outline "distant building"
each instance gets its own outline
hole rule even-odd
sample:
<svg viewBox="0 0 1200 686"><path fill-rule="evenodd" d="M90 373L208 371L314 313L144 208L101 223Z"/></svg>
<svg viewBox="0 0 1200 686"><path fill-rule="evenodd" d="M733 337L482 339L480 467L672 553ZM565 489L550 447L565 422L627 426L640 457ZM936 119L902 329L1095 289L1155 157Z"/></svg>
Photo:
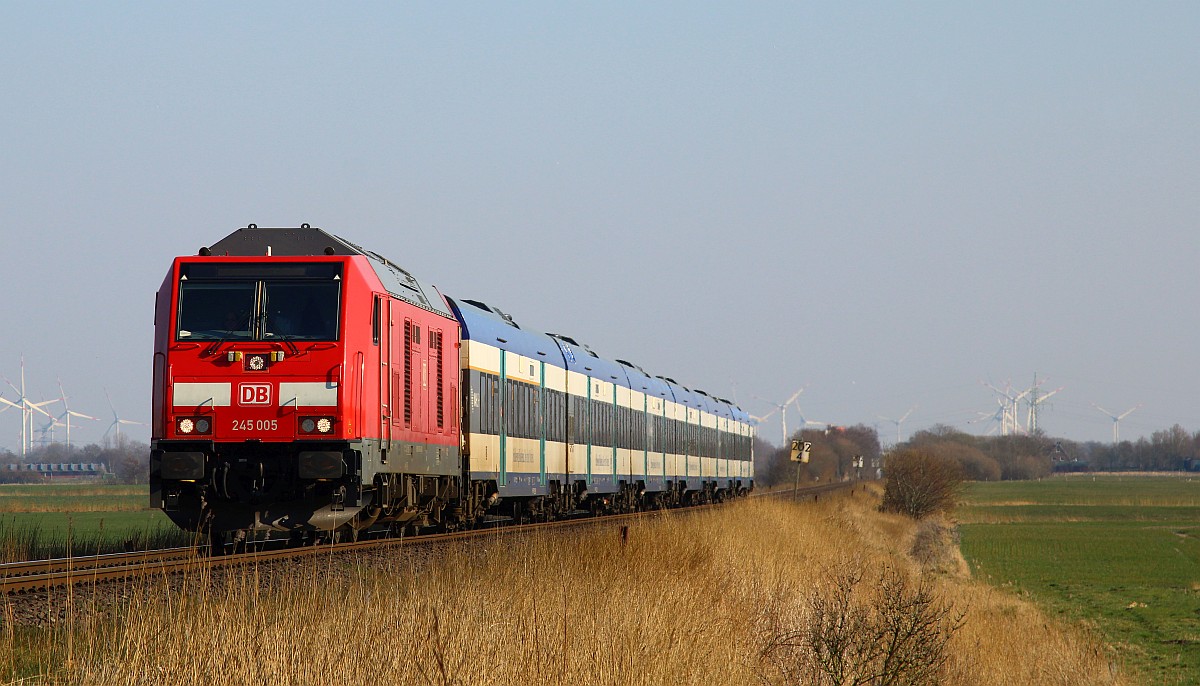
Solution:
<svg viewBox="0 0 1200 686"><path fill-rule="evenodd" d="M51 477L89 477L105 476L110 474L105 464L101 463L40 463L36 464L11 464L3 465L3 470L7 472L33 473Z"/></svg>

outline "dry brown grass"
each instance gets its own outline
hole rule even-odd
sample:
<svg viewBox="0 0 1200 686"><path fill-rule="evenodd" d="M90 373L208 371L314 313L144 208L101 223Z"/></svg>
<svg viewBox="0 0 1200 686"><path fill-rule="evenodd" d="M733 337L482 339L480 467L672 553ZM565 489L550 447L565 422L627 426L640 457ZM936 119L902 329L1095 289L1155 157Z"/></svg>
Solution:
<svg viewBox="0 0 1200 686"><path fill-rule="evenodd" d="M116 625L98 618L72 631L53 629L54 646L45 646L46 682L100 684L603 684L785 684L785 673L763 653L779 632L804 622L812 597L838 581L829 571L853 566L871 580L886 569L925 584L966 620L950 640L943 684L1125 684L1110 668L1105 649L1079 630L1060 627L1026 603L966 578L948 527L941 523L921 532L911 519L877 512L878 492L859 495L800 505L760 500L695 514L672 514L632 526L627 544L622 544L614 525L599 525L581 533L497 536L487 541L446 547L436 555L409 553L383 561L330 559L289 573L258 569L215 584L201 571L157 601L127 605ZM0 631L0 676L18 660L12 635Z"/></svg>

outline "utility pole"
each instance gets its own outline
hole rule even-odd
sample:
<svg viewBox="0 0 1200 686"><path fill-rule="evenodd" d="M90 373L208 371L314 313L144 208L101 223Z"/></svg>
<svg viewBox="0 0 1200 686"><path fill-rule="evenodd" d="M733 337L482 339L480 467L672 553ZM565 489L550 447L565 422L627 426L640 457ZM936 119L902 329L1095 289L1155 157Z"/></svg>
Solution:
<svg viewBox="0 0 1200 686"><path fill-rule="evenodd" d="M1027 401L1029 405L1028 420L1028 431L1031 435L1036 432L1038 428L1038 419L1039 405L1065 388L1064 386L1044 394L1040 392L1040 386L1045 380L1039 381L1035 372L1033 385L1028 392L1030 394Z"/></svg>

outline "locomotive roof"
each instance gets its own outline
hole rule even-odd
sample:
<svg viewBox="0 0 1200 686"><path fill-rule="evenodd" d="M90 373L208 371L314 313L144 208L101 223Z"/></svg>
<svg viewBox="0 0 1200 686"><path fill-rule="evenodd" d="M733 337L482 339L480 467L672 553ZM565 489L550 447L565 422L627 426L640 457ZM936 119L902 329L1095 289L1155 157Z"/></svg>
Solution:
<svg viewBox="0 0 1200 686"><path fill-rule="evenodd" d="M411 273L380 255L318 228L304 224L297 228L261 228L252 224L234 232L208 248L213 255L256 256L266 255L269 248L272 256L356 255L365 257L387 291L393 296L447 317L453 317L435 288L428 288Z"/></svg>

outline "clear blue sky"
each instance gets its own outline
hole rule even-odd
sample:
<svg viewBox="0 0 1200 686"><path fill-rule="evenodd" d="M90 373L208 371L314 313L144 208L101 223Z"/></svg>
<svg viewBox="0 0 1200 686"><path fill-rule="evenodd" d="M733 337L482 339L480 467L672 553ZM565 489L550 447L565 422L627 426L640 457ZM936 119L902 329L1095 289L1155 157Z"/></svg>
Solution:
<svg viewBox="0 0 1200 686"><path fill-rule="evenodd" d="M1043 407L1042 428L1075 439L1110 439L1111 423L1091 403L1119 412L1142 403L1120 426L1125 439L1177 424L1200 430L1196 263L1200 253L1200 3L1005 3L351 3L4 3L0 28L0 230L3 238L0 373L16 381L23 353L32 397L55 397L60 376L75 408L109 419L78 430L75 438L98 440L110 420L105 387L123 416L148 421L153 295L174 255L191 253L241 226L317 225L388 256L449 293L497 304L526 326L572 334L602 352L737 401L756 415L807 383L802 406L815 421L880 424L915 407L903 434L941 421L977 433L989 425L965 423L997 407L981 380L1028 387L1036 372L1064 390ZM18 413L0 413L0 446L19 448ZM761 432L779 441L774 419Z"/></svg>

